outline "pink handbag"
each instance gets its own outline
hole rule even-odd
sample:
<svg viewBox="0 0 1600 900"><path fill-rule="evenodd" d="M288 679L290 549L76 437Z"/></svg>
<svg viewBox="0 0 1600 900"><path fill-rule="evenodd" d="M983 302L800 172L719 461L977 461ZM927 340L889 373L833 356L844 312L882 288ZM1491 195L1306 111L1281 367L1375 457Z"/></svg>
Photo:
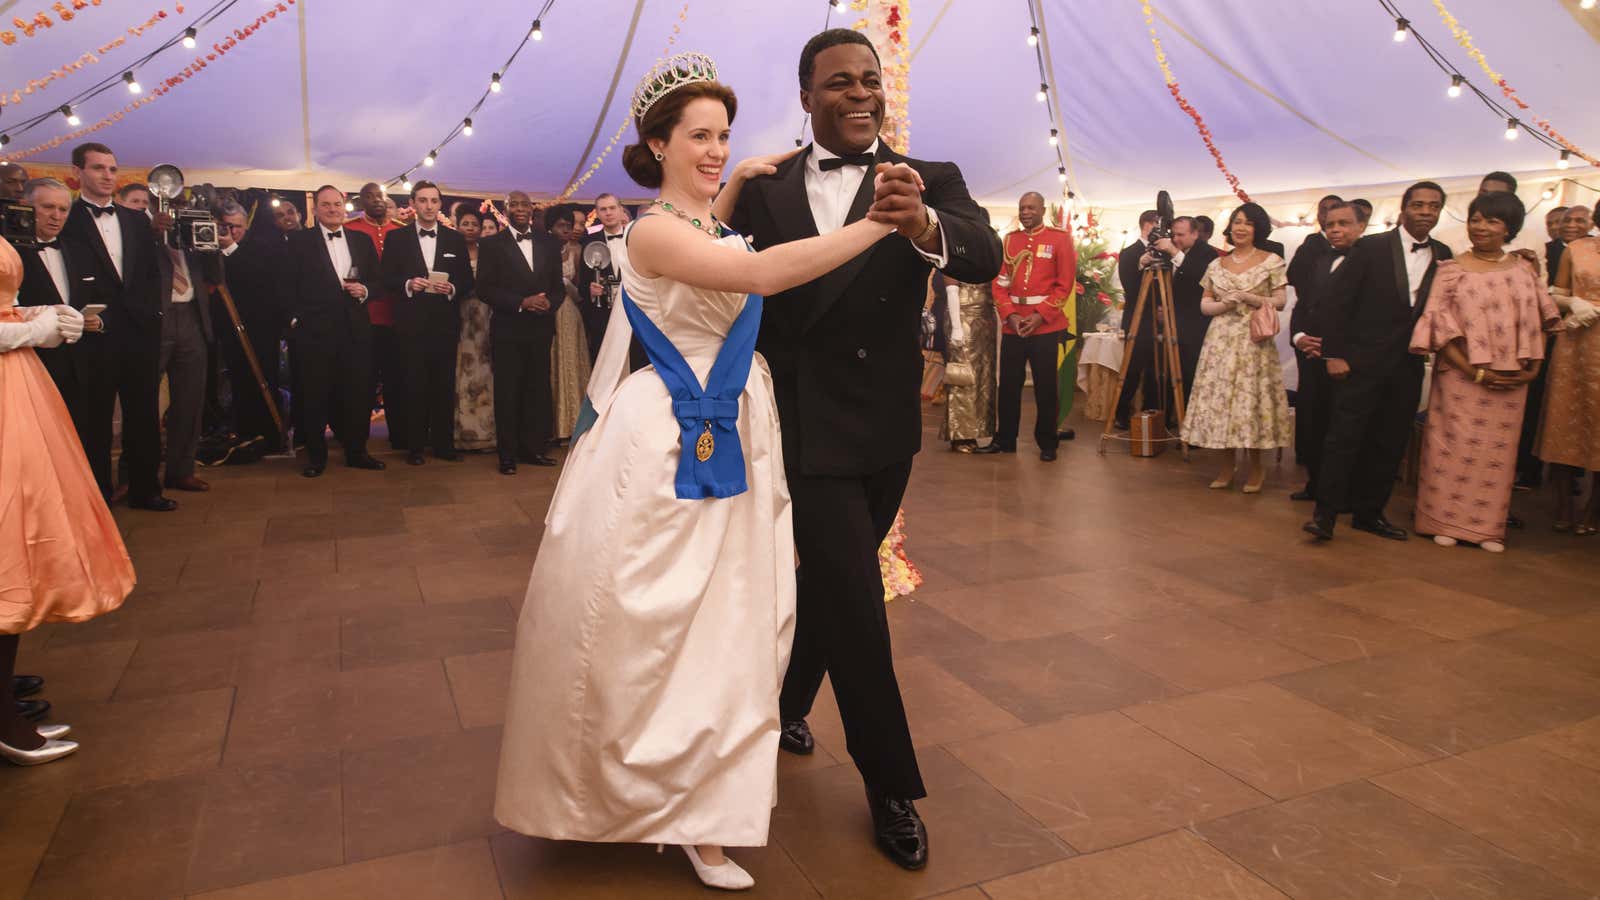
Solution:
<svg viewBox="0 0 1600 900"><path fill-rule="evenodd" d="M1279 332L1281 328L1280 319L1278 312L1274 305L1269 301L1256 308L1250 315L1250 337L1253 342L1258 343L1272 340Z"/></svg>

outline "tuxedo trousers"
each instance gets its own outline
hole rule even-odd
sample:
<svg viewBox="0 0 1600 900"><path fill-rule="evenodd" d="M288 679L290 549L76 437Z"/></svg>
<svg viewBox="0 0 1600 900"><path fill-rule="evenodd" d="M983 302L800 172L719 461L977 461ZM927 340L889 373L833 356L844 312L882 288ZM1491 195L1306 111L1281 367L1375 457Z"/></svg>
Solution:
<svg viewBox="0 0 1600 900"><path fill-rule="evenodd" d="M1034 436L1040 450L1055 450L1059 443L1057 426L1060 400L1057 367L1059 348L1066 332L1033 333L1025 337L1010 333L1002 334L999 355L999 377L997 399L997 426L993 443L1007 450L1016 449L1020 427L1022 391L1027 367L1032 368L1034 396L1037 409Z"/></svg>
<svg viewBox="0 0 1600 900"><path fill-rule="evenodd" d="M134 503L150 502L161 495L159 476L161 453L159 395L161 339L158 320L148 332L131 328L122 322L117 330L106 332L90 363L88 384L85 392L88 423L85 448L99 488L109 497L115 488L111 455L115 409L120 400L122 415L122 461L126 464L128 497Z"/></svg>
<svg viewBox="0 0 1600 900"><path fill-rule="evenodd" d="M197 303L201 300L193 300L186 303L172 303L163 318L159 368L168 381L169 403L166 415L166 458L165 479L168 484L194 475L196 450L200 436L205 400L209 351Z"/></svg>
<svg viewBox="0 0 1600 900"><path fill-rule="evenodd" d="M587 299L582 299L579 304L579 311L581 315L588 347L589 358L591 366L596 362L610 316L611 310L609 306L602 307Z"/></svg>
<svg viewBox="0 0 1600 900"><path fill-rule="evenodd" d="M303 407L306 448L311 465L327 465L328 452L325 431L330 425L344 448L347 461L366 457L371 415L372 344L369 337L345 332L297 335L295 351L302 383Z"/></svg>
<svg viewBox="0 0 1600 900"><path fill-rule="evenodd" d="M454 453L454 421L456 402L456 378L460 315L455 303L439 295L424 295L410 300L411 308L401 314L406 317L401 330L406 352L407 425L409 429L405 436L406 449L416 454L429 447L438 455Z"/></svg>
<svg viewBox="0 0 1600 900"><path fill-rule="evenodd" d="M878 549L892 526L909 481L910 459L870 475L853 477L803 475L791 468L788 474L797 552L801 562L797 575L797 618L792 653L780 695L780 714L784 721L806 717L825 673L829 675L845 731L847 749L868 787L897 798L918 799L925 794L893 665Z"/></svg>
<svg viewBox="0 0 1600 900"><path fill-rule="evenodd" d="M368 396L369 409L376 406L381 395L391 448L406 449L407 436L410 432L409 390L406 384L407 364L406 344L398 329L393 326L373 324L371 328L372 342L370 361L370 388Z"/></svg>
<svg viewBox="0 0 1600 900"><path fill-rule="evenodd" d="M1296 351L1298 381L1295 409L1295 444L1297 461L1308 470L1307 490L1313 497L1317 496L1321 468L1329 429L1334 383L1328 378L1324 361L1319 358L1309 358Z"/></svg>
<svg viewBox="0 0 1600 900"><path fill-rule="evenodd" d="M514 462L519 459L546 453L554 428L553 391L551 381L551 354L554 337L553 330L527 338L509 339L491 335L495 422L499 457L502 462Z"/></svg>
<svg viewBox="0 0 1600 900"><path fill-rule="evenodd" d="M1328 430L1317 475L1317 514L1330 516L1347 509L1363 521L1383 515L1413 431L1423 378L1423 360L1407 353L1406 358L1386 361L1387 365L1369 366L1352 364L1351 374L1342 381L1331 381Z"/></svg>

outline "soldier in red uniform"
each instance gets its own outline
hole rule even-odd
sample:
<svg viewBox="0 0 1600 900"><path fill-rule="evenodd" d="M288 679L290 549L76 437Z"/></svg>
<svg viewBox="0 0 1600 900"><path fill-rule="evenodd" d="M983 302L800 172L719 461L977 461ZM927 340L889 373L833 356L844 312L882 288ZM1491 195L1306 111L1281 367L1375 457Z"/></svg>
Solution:
<svg viewBox="0 0 1600 900"><path fill-rule="evenodd" d="M1059 406L1057 369L1059 345L1069 336L1070 321L1066 308L1073 300L1076 270L1076 254L1070 232L1044 225L1045 205L1042 195L1031 191L1019 199L1019 218L1022 228L1004 236L1004 263L992 291L1003 331L1000 350L997 433L991 445L977 452L1016 452L1025 366L1031 367L1038 414L1034 431L1042 461L1055 461L1059 439L1057 429Z"/></svg>
<svg viewBox="0 0 1600 900"><path fill-rule="evenodd" d="M403 345L396 331L395 300L380 284L377 273L361 272L362 279L371 278L374 286L373 295L366 304L373 332L373 360L372 392L374 404L381 393L391 449L406 450L407 418ZM387 233L405 227L389 216L388 199L379 184L370 181L360 189L359 201L363 214L348 221L345 227L365 234L372 240L381 261Z"/></svg>

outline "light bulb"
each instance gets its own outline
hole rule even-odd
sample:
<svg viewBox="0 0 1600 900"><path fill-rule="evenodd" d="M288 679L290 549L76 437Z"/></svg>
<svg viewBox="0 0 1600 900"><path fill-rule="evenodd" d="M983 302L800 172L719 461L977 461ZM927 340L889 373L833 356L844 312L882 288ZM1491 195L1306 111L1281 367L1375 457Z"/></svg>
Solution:
<svg viewBox="0 0 1600 900"><path fill-rule="evenodd" d="M1067 174L1064 167L1060 167L1058 170L1058 181L1064 184L1067 182Z"/></svg>
<svg viewBox="0 0 1600 900"><path fill-rule="evenodd" d="M1556 194L1554 189L1550 187L1546 187L1542 193L1543 200L1553 200Z"/></svg>
<svg viewBox="0 0 1600 900"><path fill-rule="evenodd" d="M1396 19L1396 29L1393 39L1397 44L1406 41L1408 31L1410 27L1409 20L1401 17Z"/></svg>
<svg viewBox="0 0 1600 900"><path fill-rule="evenodd" d="M844 5L843 0L829 0L829 4L833 10L842 10Z"/></svg>
<svg viewBox="0 0 1600 900"><path fill-rule="evenodd" d="M1460 96L1462 92L1465 78L1458 74L1452 76L1450 85L1447 90L1447 95L1451 98L1455 98Z"/></svg>
<svg viewBox="0 0 1600 900"><path fill-rule="evenodd" d="M187 27L182 40L182 45L187 49L194 49L197 44L197 30L193 27Z"/></svg>
<svg viewBox="0 0 1600 900"><path fill-rule="evenodd" d="M423 160L423 164L430 167L435 164L437 157L437 151L431 151L429 155Z"/></svg>
<svg viewBox="0 0 1600 900"><path fill-rule="evenodd" d="M462 134L470 137L473 133L473 124L471 118L465 118L462 129Z"/></svg>
<svg viewBox="0 0 1600 900"><path fill-rule="evenodd" d="M535 19L531 27L530 38L535 41L542 41L543 37L540 19Z"/></svg>
<svg viewBox="0 0 1600 900"><path fill-rule="evenodd" d="M279 198L275 196L271 198L270 203L271 207L276 208L280 206L281 202Z"/></svg>
<svg viewBox="0 0 1600 900"><path fill-rule="evenodd" d="M1506 140L1515 140L1519 135L1519 121L1515 118L1508 118L1505 135Z"/></svg>
<svg viewBox="0 0 1600 900"><path fill-rule="evenodd" d="M1046 101L1048 94L1048 85L1042 82L1036 95L1036 100L1041 103Z"/></svg>
<svg viewBox="0 0 1600 900"><path fill-rule="evenodd" d="M4 146L9 144L11 140L10 136L7 134L0 134L0 146Z"/></svg>
<svg viewBox="0 0 1600 900"><path fill-rule="evenodd" d="M1033 47L1037 46L1040 34L1039 29L1034 25L1030 30L1027 40L1028 46Z"/></svg>
<svg viewBox="0 0 1600 900"><path fill-rule="evenodd" d="M1596 6L1596 0L1582 0L1579 4L1580 8L1584 10L1593 10Z"/></svg>
<svg viewBox="0 0 1600 900"><path fill-rule="evenodd" d="M353 203L347 201L345 205L345 209L347 213L354 212L354 207Z"/></svg>
<svg viewBox="0 0 1600 900"><path fill-rule="evenodd" d="M1558 159L1557 168L1564 170L1570 168L1570 151L1566 150L1562 150Z"/></svg>
<svg viewBox="0 0 1600 900"><path fill-rule="evenodd" d="M500 73L497 72L492 75L490 87L490 92L498 93L502 90Z"/></svg>
<svg viewBox="0 0 1600 900"><path fill-rule="evenodd" d="M75 127L81 124L81 121L70 105L62 105L59 110L66 120L69 126Z"/></svg>
<svg viewBox="0 0 1600 900"><path fill-rule="evenodd" d="M1048 142L1050 146L1057 146L1059 142L1059 134L1057 129L1053 128L1050 131Z"/></svg>
<svg viewBox="0 0 1600 900"><path fill-rule="evenodd" d="M127 71L122 77L130 94L140 94L142 91L142 87L136 79L132 71Z"/></svg>
<svg viewBox="0 0 1600 900"><path fill-rule="evenodd" d="M413 183L407 176L402 182L402 190L409 193L413 187Z"/></svg>

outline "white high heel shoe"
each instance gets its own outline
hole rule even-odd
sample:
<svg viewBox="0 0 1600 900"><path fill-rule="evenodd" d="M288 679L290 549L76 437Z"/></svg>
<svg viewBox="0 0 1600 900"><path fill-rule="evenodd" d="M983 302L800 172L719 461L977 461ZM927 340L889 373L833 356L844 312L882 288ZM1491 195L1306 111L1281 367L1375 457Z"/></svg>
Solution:
<svg viewBox="0 0 1600 900"><path fill-rule="evenodd" d="M39 735L47 740L60 740L66 737L71 731L71 726L67 724L50 724L37 726L35 730Z"/></svg>
<svg viewBox="0 0 1600 900"><path fill-rule="evenodd" d="M44 745L34 750L21 750L0 742L0 758L19 766L27 766L38 765L50 762L75 752L79 746L76 742L47 739Z"/></svg>
<svg viewBox="0 0 1600 900"><path fill-rule="evenodd" d="M721 890L736 891L746 890L754 886L755 882L752 876L730 858L726 858L723 864L712 866L704 863L693 845L681 845L690 860L696 874L704 885ZM662 852L663 846L658 844L658 853Z"/></svg>

